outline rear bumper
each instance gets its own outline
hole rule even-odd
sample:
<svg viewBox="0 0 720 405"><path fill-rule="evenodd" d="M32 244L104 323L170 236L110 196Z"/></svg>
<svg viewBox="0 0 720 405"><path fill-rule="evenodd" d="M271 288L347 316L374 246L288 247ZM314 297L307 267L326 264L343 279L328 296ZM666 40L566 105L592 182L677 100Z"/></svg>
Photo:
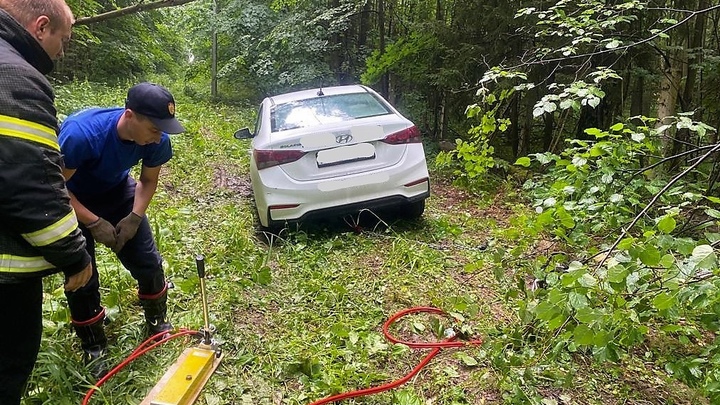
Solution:
<svg viewBox="0 0 720 405"><path fill-rule="evenodd" d="M429 191L422 194L408 197L400 195L396 195L365 201L338 206L319 209L306 212L298 218L291 218L279 220L273 219L269 220L268 227L272 228L281 227L288 224L317 220L325 218L339 217L344 215L356 213L366 209L373 211L393 208L401 206L405 204L414 203L425 199L429 197ZM270 218L272 212L268 212L266 217Z"/></svg>
<svg viewBox="0 0 720 405"><path fill-rule="evenodd" d="M352 175L337 179L302 182L294 181L282 173L270 172L279 168L265 169L259 172L251 170L255 201L262 226L271 227L282 225L288 222L297 222L319 217L334 216L357 212L363 209L379 209L393 207L426 199L429 195L429 176L424 156L411 164L407 161L392 170L383 170Z"/></svg>

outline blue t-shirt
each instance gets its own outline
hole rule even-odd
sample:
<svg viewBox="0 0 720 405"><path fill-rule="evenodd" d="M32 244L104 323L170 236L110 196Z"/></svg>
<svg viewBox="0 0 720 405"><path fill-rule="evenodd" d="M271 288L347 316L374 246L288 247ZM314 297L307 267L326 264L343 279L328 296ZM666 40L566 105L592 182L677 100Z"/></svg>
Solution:
<svg viewBox="0 0 720 405"><path fill-rule="evenodd" d="M61 125L58 139L66 168L77 170L67 183L68 189L77 195L90 195L103 193L125 181L132 167L141 161L144 166L157 167L169 161L172 156L172 148L168 134L163 133L159 144L139 145L133 142L120 140L117 130L117 124L125 108L91 108L72 113Z"/></svg>

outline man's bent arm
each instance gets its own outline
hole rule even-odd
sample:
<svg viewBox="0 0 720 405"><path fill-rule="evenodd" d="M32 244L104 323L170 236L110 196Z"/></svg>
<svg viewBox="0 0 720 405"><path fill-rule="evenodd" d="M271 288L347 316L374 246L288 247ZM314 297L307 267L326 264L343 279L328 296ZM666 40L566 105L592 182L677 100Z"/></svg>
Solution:
<svg viewBox="0 0 720 405"><path fill-rule="evenodd" d="M140 216L144 216L157 188L161 166L153 167L142 166L140 177L136 187L133 209L134 213Z"/></svg>

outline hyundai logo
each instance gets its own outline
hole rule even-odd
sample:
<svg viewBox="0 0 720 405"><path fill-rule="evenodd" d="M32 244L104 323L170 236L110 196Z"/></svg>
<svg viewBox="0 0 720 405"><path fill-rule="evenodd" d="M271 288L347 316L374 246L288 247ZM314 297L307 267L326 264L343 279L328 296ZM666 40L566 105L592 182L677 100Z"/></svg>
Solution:
<svg viewBox="0 0 720 405"><path fill-rule="evenodd" d="M352 141L353 138L352 135L348 134L342 134L344 135L339 135L335 137L336 141L336 143L341 144L346 144Z"/></svg>

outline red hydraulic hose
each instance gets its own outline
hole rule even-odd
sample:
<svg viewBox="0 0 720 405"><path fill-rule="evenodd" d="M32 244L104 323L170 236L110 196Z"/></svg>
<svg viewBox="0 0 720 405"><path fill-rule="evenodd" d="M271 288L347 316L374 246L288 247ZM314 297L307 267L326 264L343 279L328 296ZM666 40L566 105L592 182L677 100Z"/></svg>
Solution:
<svg viewBox="0 0 720 405"><path fill-rule="evenodd" d="M158 346L176 338L188 335L194 335L200 333L197 331L184 329L180 329L179 331L164 338L158 341L155 340L169 333L166 331L161 332L152 336L139 345L125 360L112 369L95 384L86 394L82 402L82 405L87 405L94 392L114 375L130 363L139 357Z"/></svg>
<svg viewBox="0 0 720 405"><path fill-rule="evenodd" d="M311 403L310 405L321 405L361 396L371 395L392 389L404 384L412 378L440 352L442 348L453 347L473 346L482 344L482 339L460 342L454 342L455 336L450 337L440 342L419 343L403 341L392 336L389 331L390 326L400 318L411 313L425 313L446 314L441 309L430 307L415 307L400 311L391 317L384 323L382 328L384 336L391 342L403 344L415 349L426 349L431 348L432 350L424 359L405 376L402 378L380 386L363 389L340 394L325 398Z"/></svg>

